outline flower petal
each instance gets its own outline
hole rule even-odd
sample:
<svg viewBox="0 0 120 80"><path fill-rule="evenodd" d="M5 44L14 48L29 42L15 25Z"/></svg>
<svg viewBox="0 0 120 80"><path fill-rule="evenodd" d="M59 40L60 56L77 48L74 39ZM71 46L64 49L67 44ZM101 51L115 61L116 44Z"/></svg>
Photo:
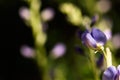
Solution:
<svg viewBox="0 0 120 80"><path fill-rule="evenodd" d="M98 29L94 28L93 28L91 32L92 37L99 43L103 45L106 43L107 39L104 33Z"/></svg>
<svg viewBox="0 0 120 80"><path fill-rule="evenodd" d="M89 47L93 48L97 48L97 43L91 35L92 34L88 33L86 35L86 45Z"/></svg>
<svg viewBox="0 0 120 80"><path fill-rule="evenodd" d="M85 45L86 43L86 34L90 32L87 30L83 32L81 36L82 43Z"/></svg>
<svg viewBox="0 0 120 80"><path fill-rule="evenodd" d="M102 78L102 80L116 80L115 77L116 79L117 72L117 68L116 70L115 66L109 66L111 67L107 68L108 69L104 71Z"/></svg>

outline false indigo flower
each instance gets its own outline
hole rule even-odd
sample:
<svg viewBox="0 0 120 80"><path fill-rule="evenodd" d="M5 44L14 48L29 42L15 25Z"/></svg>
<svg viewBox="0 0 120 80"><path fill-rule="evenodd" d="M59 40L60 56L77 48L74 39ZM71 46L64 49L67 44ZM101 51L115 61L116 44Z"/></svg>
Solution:
<svg viewBox="0 0 120 80"><path fill-rule="evenodd" d="M35 57L35 53L34 49L26 45L24 45L20 48L20 52L23 57L28 58L34 58Z"/></svg>
<svg viewBox="0 0 120 80"><path fill-rule="evenodd" d="M19 14L21 18L28 21L30 18L30 12L28 8L26 7L21 7L19 11Z"/></svg>
<svg viewBox="0 0 120 80"><path fill-rule="evenodd" d="M88 47L92 48L92 49L98 49L99 46L103 46L106 42L107 40L106 36L105 35L102 31L96 28L92 28L92 30L91 31L86 30L84 33L82 34L81 39L82 39L82 43ZM99 46L98 46L99 45Z"/></svg>
<svg viewBox="0 0 120 80"><path fill-rule="evenodd" d="M65 54L66 50L66 46L62 43L58 43L53 47L52 51L51 51L54 58L58 58L63 56Z"/></svg>
<svg viewBox="0 0 120 80"><path fill-rule="evenodd" d="M41 13L41 17L43 21L49 21L53 19L55 15L55 13L53 9L51 8L48 8L44 9Z"/></svg>
<svg viewBox="0 0 120 80"><path fill-rule="evenodd" d="M102 79L103 80L120 80L120 64L117 68L117 70L115 66L111 66L106 69L103 74Z"/></svg>

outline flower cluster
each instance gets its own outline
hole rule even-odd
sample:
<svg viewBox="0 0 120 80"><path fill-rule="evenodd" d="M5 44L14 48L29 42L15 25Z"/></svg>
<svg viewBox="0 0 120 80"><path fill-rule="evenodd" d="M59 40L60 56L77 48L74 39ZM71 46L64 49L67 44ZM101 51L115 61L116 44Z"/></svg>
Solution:
<svg viewBox="0 0 120 80"><path fill-rule="evenodd" d="M103 56L100 58L103 60L102 58L104 58L106 60L107 68L104 72L102 78L102 80L120 80L120 64L117 68L116 70L115 66L112 66L111 53L109 49L110 48L106 48L106 51L104 51L104 46L107 41L107 38L105 34L99 29L93 27L93 28L90 29L83 32L81 36L82 43L89 48L94 50L101 51ZM99 59L98 62L99 64Z"/></svg>

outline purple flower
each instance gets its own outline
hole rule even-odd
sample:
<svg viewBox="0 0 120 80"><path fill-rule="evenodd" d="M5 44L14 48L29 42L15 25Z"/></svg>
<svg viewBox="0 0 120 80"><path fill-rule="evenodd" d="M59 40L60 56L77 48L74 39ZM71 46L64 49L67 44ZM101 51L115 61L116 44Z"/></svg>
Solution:
<svg viewBox="0 0 120 80"><path fill-rule="evenodd" d="M92 28L92 30L90 31L86 30L82 35L81 37L82 41L83 44L93 49L97 49L99 44L100 45L102 46L106 43L107 39L104 33L100 30L96 28Z"/></svg>
<svg viewBox="0 0 120 80"><path fill-rule="evenodd" d="M66 50L66 46L62 43L58 43L53 47L52 51L51 51L54 58L58 58L63 56L65 54Z"/></svg>
<svg viewBox="0 0 120 80"><path fill-rule="evenodd" d="M103 80L120 80L120 65L116 68L115 66L111 66L106 69L103 74L102 79Z"/></svg>
<svg viewBox="0 0 120 80"><path fill-rule="evenodd" d="M34 58L35 57L35 53L34 49L26 45L24 45L20 48L20 52L23 57L28 58Z"/></svg>
<svg viewBox="0 0 120 80"><path fill-rule="evenodd" d="M55 15L55 13L53 9L49 7L45 9L41 12L41 17L43 20L44 21L49 21L53 19Z"/></svg>
<svg viewBox="0 0 120 80"><path fill-rule="evenodd" d="M26 7L21 7L19 11L19 14L21 18L25 20L29 20L30 18L30 12L28 8Z"/></svg>

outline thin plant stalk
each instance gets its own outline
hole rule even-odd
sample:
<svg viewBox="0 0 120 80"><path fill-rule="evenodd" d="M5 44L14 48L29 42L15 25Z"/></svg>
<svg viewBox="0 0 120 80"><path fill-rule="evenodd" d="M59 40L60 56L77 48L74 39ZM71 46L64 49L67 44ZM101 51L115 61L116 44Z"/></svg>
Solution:
<svg viewBox="0 0 120 80"><path fill-rule="evenodd" d="M35 42L36 56L36 58L35 59L39 67L40 71L42 71L42 76L41 74L42 80L50 80L50 78L48 72L49 71L48 68L48 62L46 54L46 49L45 51L44 45L46 41L46 34L43 32L42 25L40 18L40 14L39 10L40 12L41 2L38 0L29 0L28 2L30 5L30 24L32 29L33 35Z"/></svg>

